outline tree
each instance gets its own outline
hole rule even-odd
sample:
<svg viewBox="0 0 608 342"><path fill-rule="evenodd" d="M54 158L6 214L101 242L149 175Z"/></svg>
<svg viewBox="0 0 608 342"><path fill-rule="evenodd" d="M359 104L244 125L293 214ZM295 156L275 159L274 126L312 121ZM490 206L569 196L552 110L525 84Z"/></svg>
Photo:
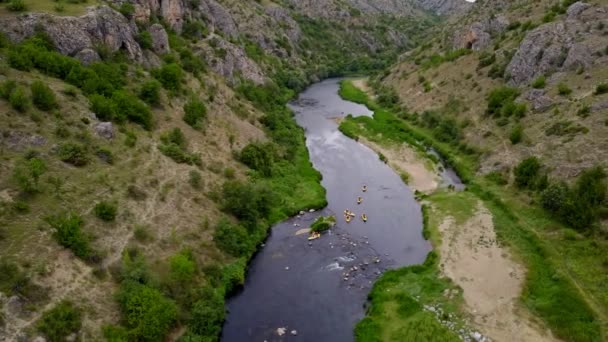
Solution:
<svg viewBox="0 0 608 342"><path fill-rule="evenodd" d="M577 199L592 207L597 207L601 205L605 202L607 189L606 176L607 176L605 172L599 165L590 169L583 171L578 177L574 189Z"/></svg>
<svg viewBox="0 0 608 342"><path fill-rule="evenodd" d="M561 209L568 196L570 196L570 190L568 186L565 182L559 182L549 185L541 194L541 204L543 208L550 212L555 214L560 212Z"/></svg>
<svg viewBox="0 0 608 342"><path fill-rule="evenodd" d="M253 240L249 235L246 229L239 225L232 224L226 219L222 219L217 225L213 237L214 242L219 249L233 256L237 257L244 256L253 249L251 241Z"/></svg>
<svg viewBox="0 0 608 342"><path fill-rule="evenodd" d="M58 154L61 161L71 164L75 166L84 166L89 162L89 158L87 154L87 150L84 145L75 143L67 142L68 143L61 144L58 149Z"/></svg>
<svg viewBox="0 0 608 342"><path fill-rule="evenodd" d="M154 106L158 106L160 103L160 95L161 83L156 80L150 80L145 82L140 89L139 94L139 98L148 104Z"/></svg>
<svg viewBox="0 0 608 342"><path fill-rule="evenodd" d="M82 258L89 258L92 254L92 250L89 244L89 240L83 233L81 229L84 224L84 222L80 216L72 213L65 214L61 214L49 217L45 220L55 229L53 236L57 241L61 245L72 250L75 255Z"/></svg>
<svg viewBox="0 0 608 342"><path fill-rule="evenodd" d="M276 153L273 143L263 143L255 142L247 145L239 154L239 160L252 169L260 172L263 176L268 177L272 175L272 168Z"/></svg>
<svg viewBox="0 0 608 342"><path fill-rule="evenodd" d="M541 167L539 160L535 156L524 159L520 162L514 170L515 180L518 187L525 188L533 188Z"/></svg>
<svg viewBox="0 0 608 342"><path fill-rule="evenodd" d="M192 253L188 249L181 252L172 256L169 261L170 267L170 274L172 279L180 283L185 283L191 281L196 271L196 265L193 259Z"/></svg>
<svg viewBox="0 0 608 342"><path fill-rule="evenodd" d="M70 301L62 301L53 308L44 313L37 326L38 330L44 334L48 341L53 342L63 342L67 336L80 330L82 323L80 310L74 306Z"/></svg>
<svg viewBox="0 0 608 342"><path fill-rule="evenodd" d="M178 91L181 87L181 83L183 76L183 72L181 68L178 64L174 63L170 63L165 65L159 69L153 71L153 75L159 80L165 89L173 91Z"/></svg>
<svg viewBox="0 0 608 342"><path fill-rule="evenodd" d="M11 104L12 108L20 112L24 112L28 110L30 106L30 101L24 88L18 85L11 93L9 97L9 103Z"/></svg>
<svg viewBox="0 0 608 342"><path fill-rule="evenodd" d="M216 339L220 332L225 313L224 306L224 301L220 293L210 288L205 288L202 292L202 299L194 303L191 314L190 328L195 334L206 337L210 337Z"/></svg>
<svg viewBox="0 0 608 342"><path fill-rule="evenodd" d="M32 99L33 103L37 108L41 110L46 111L56 108L58 106L55 94L51 88L41 81L36 81L31 84Z"/></svg>
<svg viewBox="0 0 608 342"><path fill-rule="evenodd" d="M34 157L22 163L14 170L13 178L16 182L21 190L22 191L28 193L33 193L39 191L39 180L40 176L44 174L47 170L46 163L41 159Z"/></svg>

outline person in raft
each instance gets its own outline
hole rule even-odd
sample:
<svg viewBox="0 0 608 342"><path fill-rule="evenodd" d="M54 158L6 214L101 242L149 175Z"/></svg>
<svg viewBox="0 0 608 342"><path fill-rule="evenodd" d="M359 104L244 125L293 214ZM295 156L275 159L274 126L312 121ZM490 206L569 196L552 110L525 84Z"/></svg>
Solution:
<svg viewBox="0 0 608 342"><path fill-rule="evenodd" d="M367 215L366 214L362 214L361 217L361 219L365 222L367 222Z"/></svg>
<svg viewBox="0 0 608 342"><path fill-rule="evenodd" d="M362 191L365 192L367 191L367 185L363 185L362 187Z"/></svg>
<svg viewBox="0 0 608 342"><path fill-rule="evenodd" d="M361 204L363 200L362 197L358 197L357 200L357 204Z"/></svg>

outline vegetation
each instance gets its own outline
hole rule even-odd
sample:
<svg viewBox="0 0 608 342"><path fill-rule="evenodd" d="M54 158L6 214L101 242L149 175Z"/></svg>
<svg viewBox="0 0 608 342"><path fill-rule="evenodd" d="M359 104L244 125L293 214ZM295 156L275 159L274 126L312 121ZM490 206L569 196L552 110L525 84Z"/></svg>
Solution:
<svg viewBox="0 0 608 342"><path fill-rule="evenodd" d="M515 88L503 86L495 89L490 92L487 98L487 108L486 113L494 117L508 117L512 116L519 117L524 117L526 110L526 104L517 104L513 101L519 96L519 91Z"/></svg>
<svg viewBox="0 0 608 342"><path fill-rule="evenodd" d="M546 77L543 75L541 75L532 82L531 86L536 89L540 89L545 88L546 84Z"/></svg>
<svg viewBox="0 0 608 342"><path fill-rule="evenodd" d="M604 83L603 83L596 85L595 95L601 95L607 93L608 93L608 84Z"/></svg>
<svg viewBox="0 0 608 342"><path fill-rule="evenodd" d="M82 323L80 310L74 306L70 301L62 301L53 308L43 313L43 314L37 325L37 329L45 336L48 341L55 342L64 342L70 334L78 332L80 330Z"/></svg>
<svg viewBox="0 0 608 342"><path fill-rule="evenodd" d="M319 216L311 225L311 231L320 233L328 230L335 225L337 219L333 216L326 216L328 217Z"/></svg>
<svg viewBox="0 0 608 342"><path fill-rule="evenodd" d="M47 111L55 108L58 106L56 98L54 92L46 84L41 81L36 81L31 84L32 100L33 104L40 110Z"/></svg>
<svg viewBox="0 0 608 342"><path fill-rule="evenodd" d="M139 93L139 98L143 101L150 105L155 106L160 105L160 94L161 86L160 82L155 80L151 80L142 84Z"/></svg>
<svg viewBox="0 0 608 342"><path fill-rule="evenodd" d="M22 192L27 193L35 193L39 191L39 179L47 170L46 162L38 157L32 157L34 158L24 160L19 163L15 169L13 174L13 178Z"/></svg>
<svg viewBox="0 0 608 342"><path fill-rule="evenodd" d="M541 167L539 160L535 157L530 157L521 161L514 170L515 181L517 185L522 188L531 188L535 187L539 176L539 172Z"/></svg>
<svg viewBox="0 0 608 342"><path fill-rule="evenodd" d="M572 91L568 86L567 84L563 83L559 83L558 86L558 93L563 96L567 96L571 94L572 92Z"/></svg>
<svg viewBox="0 0 608 342"><path fill-rule="evenodd" d="M30 100L27 94L25 89L21 86L17 86L10 94L9 98L9 102L12 108L20 112L26 112L30 107Z"/></svg>
<svg viewBox="0 0 608 342"><path fill-rule="evenodd" d="M89 160L87 149L84 145L70 142L67 142L60 145L57 152L60 159L65 162L79 167L88 164Z"/></svg>
<svg viewBox="0 0 608 342"><path fill-rule="evenodd" d="M544 215L542 211L521 199L522 194L496 186L500 186L472 176L471 170L475 168L475 161L468 158L457 147L444 145L431 136L429 130L407 124L385 109L379 108L369 101L368 105L375 110L374 118L348 118L341 123L340 129L351 137L363 135L368 139L383 143L406 142L419 149L419 141L434 147L454 168L466 183L469 194L483 201L493 215L495 227L499 240L508 243L526 264L528 271L523 293L522 302L546 322L556 336L569 340L584 341L599 340L601 335L598 314L588 303L590 293L596 296L603 292L604 286L595 287L599 278L585 271L591 261L597 271L602 266L593 260L592 254L599 251L598 246L592 248L595 252L586 249L593 244L588 240L577 242L575 247L572 240L563 241L546 231L557 223ZM381 334L390 340L390 332L397 326L402 326L402 318L394 314L386 314L399 303L407 303L403 296L387 301L386 305L375 306L375 301L372 294L372 306L368 312L368 318L361 321L356 330L357 338L365 342L369 336ZM541 168L537 160L529 159L519 170L521 184L536 189L546 188L548 178L540 172ZM407 281L402 278L392 283L397 285L383 287L382 277L372 292L388 297L407 287L401 284L415 283L416 287L411 291L421 291L420 280ZM576 287L569 273L575 272L577 279ZM396 271L406 273L425 273L406 270ZM573 261L583 267L571 267ZM563 254L570 258L566 265ZM583 293L577 286L583 286ZM413 140L412 135L420 138ZM506 99L511 96L499 96Z"/></svg>
<svg viewBox="0 0 608 342"><path fill-rule="evenodd" d="M58 214L60 215L51 216L46 219L50 226L54 229L53 236L57 241L61 245L72 250L75 255L79 257L87 260L94 256L94 254L89 242L89 238L82 232L82 227L85 223L79 215L71 213Z"/></svg>
<svg viewBox="0 0 608 342"><path fill-rule="evenodd" d="M117 212L117 208L116 204L111 202L105 201L100 201L95 205L94 210L95 215L100 219L104 221L114 221L116 217Z"/></svg>
<svg viewBox="0 0 608 342"><path fill-rule="evenodd" d="M511 142L513 145L517 144L522 141L523 135L523 128L521 125L517 125L513 127L510 133L509 138Z"/></svg>
<svg viewBox="0 0 608 342"><path fill-rule="evenodd" d="M194 128L200 128L201 121L205 119L206 115L206 108L203 102L195 98L193 98L184 105L184 114L183 119L186 123Z"/></svg>
<svg viewBox="0 0 608 342"><path fill-rule="evenodd" d="M188 152L186 139L180 128L175 128L172 130L167 132L161 136L161 144L157 147L163 154L169 157L178 163L184 163L194 165L201 165L201 160L199 155Z"/></svg>

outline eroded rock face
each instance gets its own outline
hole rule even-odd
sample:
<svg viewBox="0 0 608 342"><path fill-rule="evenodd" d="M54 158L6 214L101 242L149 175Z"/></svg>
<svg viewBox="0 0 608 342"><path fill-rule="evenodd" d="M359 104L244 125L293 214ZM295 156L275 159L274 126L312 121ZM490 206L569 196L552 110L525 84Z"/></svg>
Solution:
<svg viewBox="0 0 608 342"><path fill-rule="evenodd" d="M221 31L225 35L233 38L237 37L239 32L236 24L232 16L228 10L214 0L205 0L200 4L200 9L203 14L208 21L212 23L212 25Z"/></svg>
<svg viewBox="0 0 608 342"><path fill-rule="evenodd" d="M17 150L23 150L27 148L34 147L38 147L46 144L48 140L44 137L36 134L32 135L21 131L5 131L0 133L0 144L4 145L10 149Z"/></svg>
<svg viewBox="0 0 608 342"><path fill-rule="evenodd" d="M157 23L150 26L149 30L152 40L152 48L155 53L160 54L164 54L170 52L169 42L168 40L168 36L163 26Z"/></svg>
<svg viewBox="0 0 608 342"><path fill-rule="evenodd" d="M523 98L531 103L533 110L541 112L545 111L551 107L552 107L553 103L552 99L545 95L545 91L542 89L531 89L522 95L522 99Z"/></svg>
<svg viewBox="0 0 608 342"><path fill-rule="evenodd" d="M49 36L54 43L59 52L66 55L73 56L85 49L92 49L99 44L103 44L108 47L111 52L115 52L119 50L124 50L129 58L136 61L142 61L142 52L135 39L138 32L136 25L130 22L121 14L106 6L90 7L88 13L79 17L57 16L44 13L31 13L13 17L9 16L0 18L0 31L7 35L12 41L21 41L34 35L36 28L41 27Z"/></svg>
<svg viewBox="0 0 608 342"><path fill-rule="evenodd" d="M90 48L85 48L77 53L74 57L80 61L81 61L81 63L85 65L89 65L96 62L99 62L101 59L97 52Z"/></svg>
<svg viewBox="0 0 608 342"><path fill-rule="evenodd" d="M603 63L602 59L593 56L603 47L597 45L598 40L592 37L601 33L587 28L594 27L598 23L608 18L608 14L604 8L591 8L586 4L578 2L570 6L566 20L544 24L528 33L522 42L506 69L506 74L511 76L510 84L519 86L528 83L541 75L548 75L560 71L569 71L588 68L595 63Z"/></svg>
<svg viewBox="0 0 608 342"><path fill-rule="evenodd" d="M94 129L97 135L104 138L109 140L113 138L114 136L114 131L113 126L111 122L98 122L94 127Z"/></svg>
<svg viewBox="0 0 608 342"><path fill-rule="evenodd" d="M500 34L505 31L509 24L509 21L503 16L498 16L482 22L475 22L462 31L455 33L453 41L453 47L456 49L463 49L482 50L488 47L491 43L493 37Z"/></svg>
<svg viewBox="0 0 608 342"><path fill-rule="evenodd" d="M184 21L185 16L185 11L184 2L181 0L161 0L160 7L161 12L161 16L167 21L172 29L179 33L182 29Z"/></svg>
<svg viewBox="0 0 608 342"><path fill-rule="evenodd" d="M217 45L215 48L205 47L204 52L198 54L205 59L210 67L217 73L225 77L229 82L233 84L237 81L237 77L240 76L257 84L263 84L266 79L263 72L257 64L247 56L245 52L239 47L223 39L217 39Z"/></svg>

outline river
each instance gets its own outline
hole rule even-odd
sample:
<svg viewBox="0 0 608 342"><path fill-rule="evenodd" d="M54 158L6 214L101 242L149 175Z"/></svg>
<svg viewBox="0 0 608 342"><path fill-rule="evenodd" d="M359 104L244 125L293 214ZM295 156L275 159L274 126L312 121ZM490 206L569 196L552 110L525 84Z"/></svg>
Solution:
<svg viewBox="0 0 608 342"><path fill-rule="evenodd" d="M223 342L264 341L354 341L353 329L357 321L364 317L366 299L375 279L385 270L423 262L431 246L422 236L422 219L420 206L415 200L412 192L395 172L380 160L374 151L340 133L336 119L348 114L369 116L373 113L364 106L341 99L338 94L339 79L330 79L312 85L290 104L298 124L305 129L307 145L313 165L323 176L322 184L327 190L328 207L318 212L308 212L275 225L266 243L252 260L243 289L227 301L228 312L222 335ZM308 242L308 234L295 235L297 231L310 225L318 215L335 215L338 220L337 225L319 239ZM347 208L358 214L352 222L346 224L342 213ZM363 212L369 217L366 223L359 218ZM277 328L285 328L285 334L280 337ZM355 202L358 196L364 197L360 206ZM360 189L364 184L369 188L365 193Z"/></svg>

